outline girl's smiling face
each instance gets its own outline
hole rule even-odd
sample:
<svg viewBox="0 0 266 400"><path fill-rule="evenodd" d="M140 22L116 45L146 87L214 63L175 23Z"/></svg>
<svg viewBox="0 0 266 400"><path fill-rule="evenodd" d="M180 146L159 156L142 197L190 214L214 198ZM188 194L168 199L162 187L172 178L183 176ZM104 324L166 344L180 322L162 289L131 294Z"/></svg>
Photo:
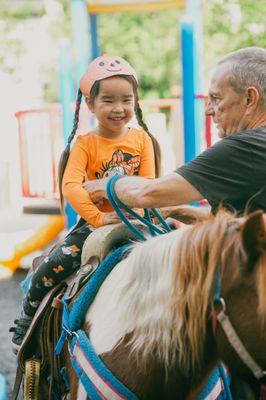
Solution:
<svg viewBox="0 0 266 400"><path fill-rule="evenodd" d="M93 101L87 100L87 104L91 112L94 113L98 121L98 125L99 135L109 138L116 138L123 135L128 131L126 126L133 116L135 107L135 98L132 84L127 80L122 77L114 76L100 81L99 92Z"/></svg>

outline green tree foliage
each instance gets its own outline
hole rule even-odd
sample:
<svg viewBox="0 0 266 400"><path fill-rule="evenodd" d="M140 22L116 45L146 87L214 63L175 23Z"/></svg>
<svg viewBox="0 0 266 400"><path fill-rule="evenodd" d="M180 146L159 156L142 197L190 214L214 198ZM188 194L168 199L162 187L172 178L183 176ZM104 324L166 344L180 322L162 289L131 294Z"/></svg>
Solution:
<svg viewBox="0 0 266 400"><path fill-rule="evenodd" d="M156 13L148 13L108 14L99 16L101 50L104 52L117 53L127 58L137 69L141 84L141 95L147 97L170 97L180 92L181 78L180 25L180 18L185 10L169 10ZM210 77L211 69L222 56L229 52L243 47L252 46L266 47L266 24L265 20L266 10L266 1L242 0L205 0L202 7L203 27L203 75L206 89Z"/></svg>
<svg viewBox="0 0 266 400"><path fill-rule="evenodd" d="M107 14L99 16L99 28L101 48L103 53L118 54L127 59L136 69L138 73L140 82L141 96L152 97L170 97L176 84L180 81L181 68L180 67L180 18L183 12L182 10L168 10L163 12L151 13Z"/></svg>
<svg viewBox="0 0 266 400"><path fill-rule="evenodd" d="M99 26L99 39L102 53L118 54L128 59L136 69L139 76L141 97L168 97L175 96L180 93L181 71L180 28L180 19L185 10L177 10L173 9L156 12L103 14L98 16ZM265 21L266 9L266 1L244 0L202 0L202 8L204 32L203 55L203 74L206 88L208 84L211 69L222 56L231 51L248 46L257 46L266 47L266 25ZM23 57L23 44L19 37L12 36L12 31L16 25L30 18L43 18L45 11L45 0L0 0L0 17L2 21L0 33L0 69L13 73L8 60L13 57ZM55 0L60 4L63 11L57 21L53 21L50 25L49 32L55 41L64 36L71 37L71 0ZM57 69L55 65L50 65L48 56L46 65L40 66L47 75L44 91L47 102L58 100L57 85Z"/></svg>
<svg viewBox="0 0 266 400"><path fill-rule="evenodd" d="M266 1L242 0L209 0L204 3L203 11L204 31L204 66L205 76L209 76L211 67L223 56L227 53L244 47L253 46L257 46L266 48L266 22L265 18L266 12Z"/></svg>
<svg viewBox="0 0 266 400"><path fill-rule="evenodd" d="M17 20L22 20L30 18L37 18L43 16L45 13L45 9L44 4L42 0L0 0L0 15L1 19L7 19L16 21Z"/></svg>

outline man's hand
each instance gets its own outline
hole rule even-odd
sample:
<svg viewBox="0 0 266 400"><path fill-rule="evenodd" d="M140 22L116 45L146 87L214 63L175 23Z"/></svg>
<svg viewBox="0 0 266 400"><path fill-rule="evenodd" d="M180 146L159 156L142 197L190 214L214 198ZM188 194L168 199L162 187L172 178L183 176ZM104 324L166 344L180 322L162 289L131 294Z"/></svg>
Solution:
<svg viewBox="0 0 266 400"><path fill-rule="evenodd" d="M199 221L202 221L209 218L210 212L210 207L206 206L202 206L196 207L195 206L183 205L184 206L163 207L158 210L164 218L165 218L169 217L177 220L185 224L193 224Z"/></svg>
<svg viewBox="0 0 266 400"><path fill-rule="evenodd" d="M108 180L108 178L102 178L104 179L88 180L83 183L83 188L86 189L90 196L92 200L95 204L99 203L100 204L105 197L106 199L106 191L105 191Z"/></svg>

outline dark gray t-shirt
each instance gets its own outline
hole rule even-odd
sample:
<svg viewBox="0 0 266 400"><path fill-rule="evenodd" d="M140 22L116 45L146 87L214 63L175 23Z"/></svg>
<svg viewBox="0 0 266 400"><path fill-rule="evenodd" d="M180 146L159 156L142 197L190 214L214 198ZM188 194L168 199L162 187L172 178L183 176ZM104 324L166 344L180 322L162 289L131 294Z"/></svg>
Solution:
<svg viewBox="0 0 266 400"><path fill-rule="evenodd" d="M255 129L243 131L232 135L223 139L203 152L198 156L187 164L177 169L176 172L182 176L196 188L209 202L214 213L220 203L229 210L236 211L241 214L246 210L251 211L259 209L266 211L266 125Z"/></svg>

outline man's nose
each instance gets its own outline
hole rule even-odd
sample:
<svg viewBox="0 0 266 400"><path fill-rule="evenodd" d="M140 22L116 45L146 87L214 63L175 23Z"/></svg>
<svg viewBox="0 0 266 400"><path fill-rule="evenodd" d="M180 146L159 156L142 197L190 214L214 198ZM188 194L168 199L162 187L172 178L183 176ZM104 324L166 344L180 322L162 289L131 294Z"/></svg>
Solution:
<svg viewBox="0 0 266 400"><path fill-rule="evenodd" d="M207 100L205 107L205 115L208 116L213 116L214 114L214 110L212 105L211 104L210 100Z"/></svg>

